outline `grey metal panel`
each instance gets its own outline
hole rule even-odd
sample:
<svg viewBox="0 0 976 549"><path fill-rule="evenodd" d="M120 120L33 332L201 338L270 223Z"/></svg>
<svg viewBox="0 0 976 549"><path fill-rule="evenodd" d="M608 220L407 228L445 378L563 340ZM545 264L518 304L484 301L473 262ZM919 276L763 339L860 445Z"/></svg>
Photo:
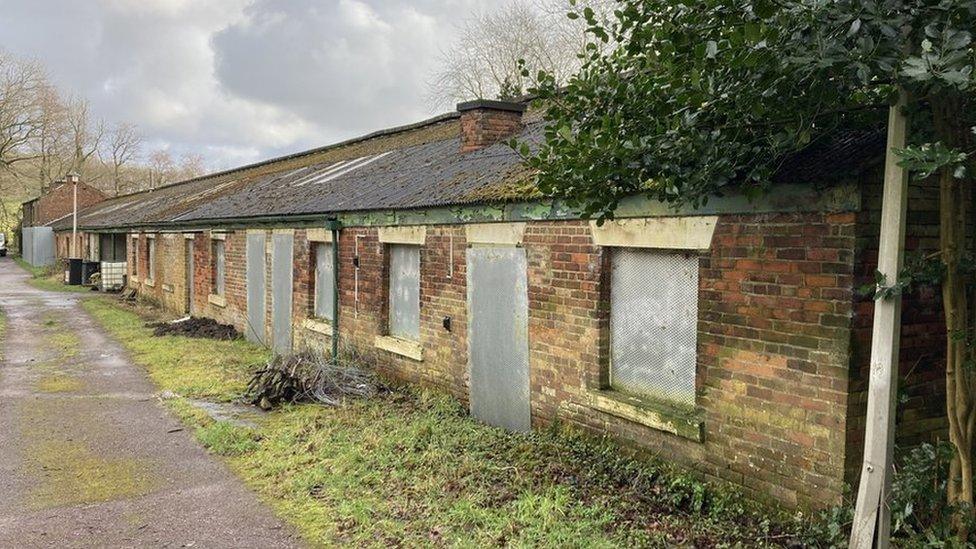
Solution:
<svg viewBox="0 0 976 549"><path fill-rule="evenodd" d="M247 234L246 253L246 272L247 314L248 324L245 334L249 340L260 343L266 343L266 332L265 328L266 312L266 232L251 232Z"/></svg>
<svg viewBox="0 0 976 549"><path fill-rule="evenodd" d="M215 288L214 292L218 295L223 296L225 292L226 280L226 246L224 241L213 241L213 251L215 258Z"/></svg>
<svg viewBox="0 0 976 549"><path fill-rule="evenodd" d="M695 405L695 388L698 305L698 256L680 252L618 248L613 250L611 285L611 350L610 383L613 388L691 406Z"/></svg>
<svg viewBox="0 0 976 549"><path fill-rule="evenodd" d="M420 247L413 245L390 245L389 313L389 335L411 340L419 340L419 328L420 306L419 292L420 284Z"/></svg>
<svg viewBox="0 0 976 549"><path fill-rule="evenodd" d="M195 282L195 277L194 244L193 240L188 240L184 239L184 251L185 257L184 261L185 277L185 312L191 316L193 313L193 302Z"/></svg>
<svg viewBox="0 0 976 549"><path fill-rule="evenodd" d="M52 227L32 227L23 230L24 240L22 245L27 251L28 256L24 258L33 266L45 266L54 264L55 260L55 243L53 231Z"/></svg>
<svg viewBox="0 0 976 549"><path fill-rule="evenodd" d="M272 347L277 354L289 354L292 349L292 312L293 258L293 234L275 233L272 239L272 326L273 330Z"/></svg>
<svg viewBox="0 0 976 549"><path fill-rule="evenodd" d="M528 349L528 299L525 249L512 247L474 247L467 250L467 279L469 326L470 405L473 416L487 423L517 431L528 431L531 427Z"/></svg>
<svg viewBox="0 0 976 549"><path fill-rule="evenodd" d="M332 247L332 243L315 243L316 268L315 291L315 316L333 321L334 285L334 263Z"/></svg>

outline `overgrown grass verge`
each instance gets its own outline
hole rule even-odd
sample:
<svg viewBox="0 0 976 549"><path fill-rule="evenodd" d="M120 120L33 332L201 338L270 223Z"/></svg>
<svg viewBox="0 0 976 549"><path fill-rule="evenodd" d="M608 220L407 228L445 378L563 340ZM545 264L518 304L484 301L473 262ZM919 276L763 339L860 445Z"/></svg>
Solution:
<svg viewBox="0 0 976 549"><path fill-rule="evenodd" d="M186 399L176 398L165 401L210 451L221 456L280 516L294 525L311 544L318 546L497 546L602 547L631 546L779 546L809 540L807 520L752 505L734 491L709 485L656 461L632 458L611 441L595 439L557 426L527 435L510 433L478 424L454 398L429 391L396 386L370 399L349 401L344 406L290 405L268 414L255 429L213 419ZM261 354L244 343L203 341L169 336L151 338L139 317L106 300L92 300L84 305L144 363L160 387L196 398L206 396L228 398L242 389L251 358L227 367L228 356L236 352L255 358Z"/></svg>
<svg viewBox="0 0 976 549"><path fill-rule="evenodd" d="M222 341L171 336L153 337L153 329L145 326L147 320L109 297L85 300L82 306L126 346L136 361L146 368L152 380L163 390L170 391L184 397L206 399L228 402L242 395L253 370L267 361L269 354L267 350L243 340Z"/></svg>
<svg viewBox="0 0 976 549"><path fill-rule="evenodd" d="M44 291L86 293L91 292L90 288L85 286L64 284L63 279L63 272L57 265L44 267L36 267L31 265L20 256L15 256L14 261L22 268L29 272L31 276L27 283L35 288Z"/></svg>

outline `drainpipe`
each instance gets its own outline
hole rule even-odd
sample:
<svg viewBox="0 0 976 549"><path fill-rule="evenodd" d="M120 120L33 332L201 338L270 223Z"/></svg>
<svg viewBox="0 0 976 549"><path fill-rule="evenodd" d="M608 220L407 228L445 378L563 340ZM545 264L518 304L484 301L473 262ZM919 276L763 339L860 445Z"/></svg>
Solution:
<svg viewBox="0 0 976 549"><path fill-rule="evenodd" d="M339 319L339 285L340 275L339 252L339 235L341 228L341 223L336 219L329 219L328 226L332 234L333 271L333 283L332 338L331 342L332 346L332 358L333 364L338 364L338 354L339 332L340 328Z"/></svg>

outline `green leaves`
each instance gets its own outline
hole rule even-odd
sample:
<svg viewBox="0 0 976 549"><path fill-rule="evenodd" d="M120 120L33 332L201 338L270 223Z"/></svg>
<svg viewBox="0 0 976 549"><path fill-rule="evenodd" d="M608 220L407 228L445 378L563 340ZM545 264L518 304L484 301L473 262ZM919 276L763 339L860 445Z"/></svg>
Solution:
<svg viewBox="0 0 976 549"><path fill-rule="evenodd" d="M832 128L883 124L883 110L898 85L920 100L951 89L973 95L974 46L970 30L976 28L976 3L966 0L937 0L922 4L905 0L762 0L750 2L727 0L619 0L612 22L591 21L585 9L574 14L588 19L592 41L614 43L611 49L591 47L581 71L560 88L551 77L530 92L546 105L547 130L529 165L538 173L538 188L577 207L585 214L607 219L622 198L639 192L670 204L700 205L733 186L751 197L767 190L784 157L820 139ZM949 164L958 177L968 177L969 155L933 146L906 149L902 160L923 175Z"/></svg>
<svg viewBox="0 0 976 549"><path fill-rule="evenodd" d="M940 142L926 143L916 146L910 146L903 149L896 149L895 152L901 159L898 164L907 168L915 174L917 178L923 179L928 177L944 167L949 167L957 178L961 179L965 177L967 172L965 164L969 157L968 153L952 149Z"/></svg>
<svg viewBox="0 0 976 549"><path fill-rule="evenodd" d="M934 84L944 85L961 90L971 90L976 84L974 77L974 65L976 61L973 51L973 39L969 31L939 21L930 23L924 27L924 37L919 44L918 51L905 58L902 75L912 81L929 85Z"/></svg>

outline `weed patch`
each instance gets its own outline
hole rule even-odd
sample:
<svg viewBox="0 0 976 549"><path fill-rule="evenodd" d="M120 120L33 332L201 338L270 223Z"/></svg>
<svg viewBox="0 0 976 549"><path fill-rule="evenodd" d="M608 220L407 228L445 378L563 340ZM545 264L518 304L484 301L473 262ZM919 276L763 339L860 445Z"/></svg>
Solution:
<svg viewBox="0 0 976 549"><path fill-rule="evenodd" d="M70 393L80 391L84 386L82 381L72 376L61 374L56 374L52 375L46 375L39 380L36 385L37 390L44 393Z"/></svg>
<svg viewBox="0 0 976 549"><path fill-rule="evenodd" d="M148 494L156 483L155 479L147 473L149 466L141 460L116 458L112 459L98 456L83 444L78 442L47 440L30 450L40 481L30 493L28 504L35 509L43 509L116 500Z"/></svg>
<svg viewBox="0 0 976 549"><path fill-rule="evenodd" d="M110 449L104 449L91 440L99 440L99 429L108 428L96 423L68 439L44 426L50 425L53 418L92 412L96 408L89 408L83 403L58 399L41 399L20 405L20 427L24 440L30 442L22 449L27 470L35 479L26 495L24 503L27 507L39 510L123 499L145 495L158 485L160 479L153 473L154 467L150 460L113 455Z"/></svg>

